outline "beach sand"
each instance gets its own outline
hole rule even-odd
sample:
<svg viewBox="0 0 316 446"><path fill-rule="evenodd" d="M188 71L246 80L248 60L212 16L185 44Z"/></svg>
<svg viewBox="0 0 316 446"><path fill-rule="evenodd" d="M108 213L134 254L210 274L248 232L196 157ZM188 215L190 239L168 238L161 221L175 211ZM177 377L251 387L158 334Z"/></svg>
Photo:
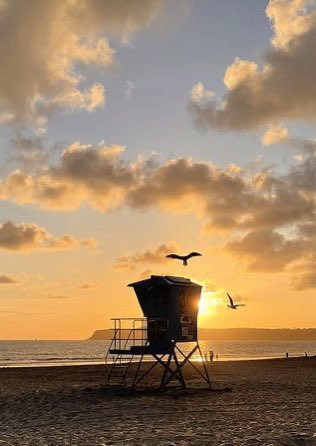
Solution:
<svg viewBox="0 0 316 446"><path fill-rule="evenodd" d="M105 366L100 365L58 367L16 368L0 369L0 445L28 446L53 446L66 445L75 446L148 445L152 446L195 445L233 446L278 445L278 439L284 444L314 445L316 433L316 358L298 359L226 362L215 362L208 365L215 388L231 386L232 392L190 391L186 393L169 392L163 395L142 393L131 395L103 391L106 373ZM196 376L188 366L185 374L195 380ZM307 440L294 444L294 438L299 435ZM191 385L197 385L199 381L191 381Z"/></svg>

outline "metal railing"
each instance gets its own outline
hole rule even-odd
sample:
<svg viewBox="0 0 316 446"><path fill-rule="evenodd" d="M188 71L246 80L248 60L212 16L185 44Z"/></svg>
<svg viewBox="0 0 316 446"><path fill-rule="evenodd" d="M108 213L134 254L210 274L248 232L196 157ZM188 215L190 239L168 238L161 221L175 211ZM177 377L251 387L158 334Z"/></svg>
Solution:
<svg viewBox="0 0 316 446"><path fill-rule="evenodd" d="M113 335L111 343L109 350L127 350L131 348L137 346L142 346L146 345L147 341L147 318L112 318L113 324L114 326L113 331Z"/></svg>

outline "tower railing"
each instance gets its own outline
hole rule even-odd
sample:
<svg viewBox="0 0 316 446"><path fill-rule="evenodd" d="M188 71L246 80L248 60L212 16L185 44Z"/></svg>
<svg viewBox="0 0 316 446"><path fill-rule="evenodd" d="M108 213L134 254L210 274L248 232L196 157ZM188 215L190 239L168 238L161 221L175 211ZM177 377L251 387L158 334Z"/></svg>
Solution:
<svg viewBox="0 0 316 446"><path fill-rule="evenodd" d="M140 346L145 346L147 342L147 318L112 318L113 326L113 334L109 350L115 350L119 351L130 350L131 347Z"/></svg>

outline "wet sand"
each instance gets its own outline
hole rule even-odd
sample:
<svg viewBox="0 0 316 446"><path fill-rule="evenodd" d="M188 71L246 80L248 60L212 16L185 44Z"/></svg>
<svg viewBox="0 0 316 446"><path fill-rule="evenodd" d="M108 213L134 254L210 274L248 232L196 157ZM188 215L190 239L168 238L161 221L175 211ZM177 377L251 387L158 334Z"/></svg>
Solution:
<svg viewBox="0 0 316 446"><path fill-rule="evenodd" d="M133 395L104 391L106 368L98 365L84 366L0 369L0 445L11 446L55 446L64 445L77 446L146 445L183 446L187 445L210 446L276 445L280 444L308 446L316 444L316 358L298 358L300 359L227 362L215 362L208 365L215 388L232 387L232 392L191 391L182 393L174 391L159 396L151 393L137 393ZM192 386L199 385L195 375L188 366L185 372ZM295 443L295 436L303 439Z"/></svg>

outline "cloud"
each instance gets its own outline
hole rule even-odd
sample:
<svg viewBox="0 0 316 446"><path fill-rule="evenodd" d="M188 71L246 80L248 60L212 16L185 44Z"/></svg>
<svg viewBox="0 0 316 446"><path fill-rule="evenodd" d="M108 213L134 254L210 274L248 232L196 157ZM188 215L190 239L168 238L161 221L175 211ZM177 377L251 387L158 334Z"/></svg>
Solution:
<svg viewBox="0 0 316 446"><path fill-rule="evenodd" d="M85 145L74 143L65 149L58 163L33 174L29 174L20 170L16 170L0 183L0 195L2 199L25 204L35 204L41 207L55 209L73 209L84 203L89 203L98 209L104 211L124 205L137 209L159 208L165 211L179 212L192 211L210 218L205 228L209 231L216 230L227 231L242 229L274 228L290 224L307 222L315 216L315 185L316 157L312 154L308 154L301 163L291 167L284 176L276 176L271 169L258 170L254 173L238 166L228 166L225 170L204 161L195 161L189 158L180 158L160 164L152 159L146 160L141 159L136 162L127 162L122 159L123 148L119 146L110 147Z"/></svg>
<svg viewBox="0 0 316 446"><path fill-rule="evenodd" d="M68 298L68 296L59 294L44 294L44 297L51 299L58 300L62 300Z"/></svg>
<svg viewBox="0 0 316 446"><path fill-rule="evenodd" d="M208 280L204 280L203 283L203 291L206 292L215 292L221 289L217 284L212 281Z"/></svg>
<svg viewBox="0 0 316 446"><path fill-rule="evenodd" d="M305 8L308 3L313 4L305 0L273 0L268 3L266 10L267 17L272 21L275 33L272 39L272 43L274 47L287 49L289 45L294 38L303 34L311 27L311 16L304 14Z"/></svg>
<svg viewBox="0 0 316 446"><path fill-rule="evenodd" d="M275 173L272 167L230 165L224 169L209 162L183 158L161 162L155 157L146 158L140 157L134 162L125 160L123 146L85 145L77 142L67 147L55 162L42 166L30 173L22 170L15 170L0 182L0 195L2 199L20 203L37 205L44 208L70 210L87 203L102 212L125 206L137 210L159 209L165 212L177 213L192 212L205 220L205 232L213 234L220 234L224 237L231 237L225 251L244 260L249 270L287 271L295 256L291 253L296 251L299 260L310 251L300 228L309 227L316 219L316 153L314 149L314 141L302 140L288 136L286 143L301 147L304 154L301 161L295 163L282 174ZM92 241L78 241L71 236L45 238L45 233L38 244L47 249L69 249L76 246L93 245ZM136 264L151 263L150 254L157 260L153 249L145 253L141 252L120 257L114 264L115 268L127 269ZM251 251L252 243L258 246L262 239L265 256L258 250ZM269 255L274 258L270 265L265 264ZM298 241L294 242L297 233Z"/></svg>
<svg viewBox="0 0 316 446"><path fill-rule="evenodd" d="M275 273L283 270L286 266L302 257L308 248L304 242L298 239L292 240L288 240L281 234L269 229L265 230L257 230L251 231L241 238L230 240L226 245L226 249L230 252L239 257L246 260L247 264L248 271L269 272Z"/></svg>
<svg viewBox="0 0 316 446"><path fill-rule="evenodd" d="M298 228L299 234L308 239L313 240L311 239L316 239L316 223L314 222L315 223L310 223L298 225Z"/></svg>
<svg viewBox="0 0 316 446"><path fill-rule="evenodd" d="M145 270L140 274L138 278L141 280L146 279L152 275L152 271L151 269L147 269Z"/></svg>
<svg viewBox="0 0 316 446"><path fill-rule="evenodd" d="M315 210L315 201L316 179L316 151L314 155L308 156L300 163L292 167L289 173L288 177L291 181L293 186L297 188L298 192L302 197L304 193L308 195L303 198L308 197L310 198L309 203L311 207Z"/></svg>
<svg viewBox="0 0 316 446"><path fill-rule="evenodd" d="M288 146L297 150L301 153L296 154L296 157L298 157L298 160L303 160L305 155L309 156L310 157L316 156L316 140L314 139L300 138L289 136L286 142Z"/></svg>
<svg viewBox="0 0 316 446"><path fill-rule="evenodd" d="M83 91L76 90L72 91L68 91L59 95L51 102L50 107L57 105L61 106L66 104L70 110L85 110L92 113L96 108L103 107L105 103L105 90L104 86L99 83L95 83L90 87Z"/></svg>
<svg viewBox="0 0 316 446"><path fill-rule="evenodd" d="M154 207L176 212L194 211L209 215L214 215L213 223L219 226L230 226L234 224L234 211L242 212L241 208L243 199L252 200L250 191L240 174L229 168L222 170L206 162L183 158L168 161L161 166L157 166L148 174L138 177L138 183L127 194L126 201L132 208L143 209Z"/></svg>
<svg viewBox="0 0 316 446"><path fill-rule="evenodd" d="M24 312L14 311L0 310L0 314L8 315L25 316L32 316L53 315L56 313L50 312L46 313L42 312L28 312L30 313Z"/></svg>
<svg viewBox="0 0 316 446"><path fill-rule="evenodd" d="M213 100L200 102L191 101L189 108L197 125L202 128L235 129L252 129L284 119L311 121L316 121L316 91L314 77L314 73L316 69L316 12L314 2L307 0L270 0L266 9L266 13L273 26L274 32L271 48L264 54L262 67L252 61L237 59L225 70L224 81L228 91L220 101Z"/></svg>
<svg viewBox="0 0 316 446"><path fill-rule="evenodd" d="M300 265L299 269L299 273L293 274L291 281L291 287L298 291L308 290L316 288L316 257L313 252L308 260Z"/></svg>
<svg viewBox="0 0 316 446"><path fill-rule="evenodd" d="M46 151L41 138L37 136L35 137L25 137L18 135L11 139L11 146L13 150L8 159L9 163L13 163L18 165L26 171L30 171L37 170L43 166L46 165L49 160L49 156L47 151Z"/></svg>
<svg viewBox="0 0 316 446"><path fill-rule="evenodd" d="M96 244L95 240L79 240L75 237L73 235L67 234L57 238L49 238L46 242L46 247L50 249L57 250L67 250L72 249L78 247L91 248L95 248Z"/></svg>
<svg viewBox="0 0 316 446"><path fill-rule="evenodd" d="M215 96L215 93L207 90L202 82L199 82L194 85L193 86L191 90L191 100L196 103L200 103L208 100L214 96Z"/></svg>
<svg viewBox="0 0 316 446"><path fill-rule="evenodd" d="M242 169L230 166L226 169L220 169L207 162L183 158L168 161L160 165L154 158L144 159L140 157L136 162L127 162L122 159L124 148L120 146L98 146L86 145L76 142L66 148L57 163L44 166L37 171L31 173L18 168L0 183L0 197L4 200L9 200L22 204L35 204L43 208L56 209L75 209L83 203L87 203L100 210L105 211L126 204L132 208L143 209L155 207L177 211L182 211L194 208L198 210L208 208L210 213L215 207L221 214L217 224L233 224L231 216L232 210L237 209L242 212L242 202L255 199L252 188L242 176Z"/></svg>
<svg viewBox="0 0 316 446"><path fill-rule="evenodd" d="M26 2L15 0L2 0L0 15L0 58L3 62L0 77L0 121L3 123L12 121L29 122L42 126L48 114L57 107L76 110L82 109L91 112L105 104L105 87L96 81L85 87L86 80L81 71L81 65L94 65L102 67L113 64L115 52L110 46L108 38L116 38L127 41L131 35L147 25L154 19L162 0L132 0L128 3L124 0L55 0L51 2L43 2L39 0L30 0Z"/></svg>
<svg viewBox="0 0 316 446"><path fill-rule="evenodd" d="M194 162L188 159L182 159L169 161L155 169L151 174L139 180L139 185L133 188L127 196L127 203L134 208L145 209L149 207L158 207L169 210L177 211L194 210L210 217L206 227L208 231L228 231L240 229L272 228L315 218L315 201L314 197L315 183L315 166L316 158L310 156L302 163L292 168L290 172L282 177L275 176L271 171L260 171L252 175L243 170L227 168L221 169L204 162Z"/></svg>
<svg viewBox="0 0 316 446"><path fill-rule="evenodd" d="M177 212L192 211L211 217L207 225L208 229L259 228L280 226L296 222L307 221L314 216L315 208L314 194L316 182L315 174L316 166L316 156L310 151L302 162L291 167L287 173L281 176L275 175L271 169L258 170L254 173L238 166L229 166L225 169L219 168L208 162L182 158L171 160L161 164L156 161L140 159L133 163L122 159L124 148L120 146L101 146L83 145L78 142L67 147L63 152L59 161L32 174L19 170L14 171L0 183L0 195L2 199L25 204L35 204L45 208L58 209L74 209L82 203L89 203L101 210L105 211L123 205L136 209L160 208L164 210Z"/></svg>
<svg viewBox="0 0 316 446"><path fill-rule="evenodd" d="M234 294L233 297L234 297L234 301L237 303L243 303L249 301L249 298L245 296L243 296L239 294Z"/></svg>
<svg viewBox="0 0 316 446"><path fill-rule="evenodd" d="M225 75L223 80L228 90L233 90L245 82L251 80L255 80L258 73L258 67L256 63L249 61L236 58L234 63L226 69Z"/></svg>
<svg viewBox="0 0 316 446"><path fill-rule="evenodd" d="M281 125L277 125L279 126L272 126L268 129L266 130L261 139L262 144L266 146L268 146L287 141L289 137L289 133L287 128Z"/></svg>
<svg viewBox="0 0 316 446"><path fill-rule="evenodd" d="M48 234L46 230L34 224L23 224L15 225L12 221L8 221L1 224L0 227L0 246L2 249L13 250L30 250L35 247L39 247L48 239Z"/></svg>
<svg viewBox="0 0 316 446"><path fill-rule="evenodd" d="M18 280L13 277L5 275L0 275L0 284L14 284L18 283Z"/></svg>
<svg viewBox="0 0 316 446"><path fill-rule="evenodd" d="M289 133L288 128L280 124L276 126L271 126L266 130L261 139L262 144L267 146L279 143L281 142L294 149L299 150L302 154L295 154L297 160L304 160L303 154L312 157L316 155L316 139L311 139L298 137L294 137Z"/></svg>
<svg viewBox="0 0 316 446"><path fill-rule="evenodd" d="M291 274L290 287L298 291L306 290L316 288L315 274L316 268L316 227L315 222L296 226L296 234L293 238L288 238L274 230L251 231L242 237L232 239L226 244L225 249L242 260L245 261L248 271L252 271L268 273L277 273L281 271L287 271Z"/></svg>
<svg viewBox="0 0 316 446"><path fill-rule="evenodd" d="M316 224L314 219L314 222L307 224L298 225L298 232L301 240L304 240L308 247L305 252L303 257L300 262L293 270L291 281L291 287L299 291L305 290L312 289L316 288Z"/></svg>
<svg viewBox="0 0 316 446"><path fill-rule="evenodd" d="M58 165L51 165L34 174L30 174L25 171L17 169L10 174L0 187L0 195L4 199L10 199L22 204L36 203L45 208L62 209L75 209L84 201L90 202L94 207L105 210L119 205L126 191L133 183L136 171L132 165L126 165L120 160L120 156L124 149L122 146L100 146L84 145L77 142L67 147L63 152Z"/></svg>
<svg viewBox="0 0 316 446"><path fill-rule="evenodd" d="M81 188L81 193L94 198L96 207L105 208L111 206L117 201L119 202L124 190L129 187L133 180L134 174L132 166L127 166L120 162L119 158L124 150L123 146L97 147L75 143L70 146L63 152L60 165L56 168L52 168L50 174L52 179L76 186L77 190Z"/></svg>
<svg viewBox="0 0 316 446"><path fill-rule="evenodd" d="M151 250L147 250L143 252L134 253L118 257L114 263L113 268L117 270L126 269L133 269L140 264L164 264L166 261L166 255L176 250L176 246L173 242L168 245L163 244Z"/></svg>
<svg viewBox="0 0 316 446"><path fill-rule="evenodd" d="M10 220L0 224L0 249L3 249L13 251L23 251L46 250L67 250L86 245L86 241L77 239L71 235L65 235L59 238L55 238L43 228L35 224L24 224L26 223L16 224Z"/></svg>
<svg viewBox="0 0 316 446"><path fill-rule="evenodd" d="M85 290L92 289L97 287L97 283L93 282L89 282L91 283L84 283L77 286L77 288Z"/></svg>

